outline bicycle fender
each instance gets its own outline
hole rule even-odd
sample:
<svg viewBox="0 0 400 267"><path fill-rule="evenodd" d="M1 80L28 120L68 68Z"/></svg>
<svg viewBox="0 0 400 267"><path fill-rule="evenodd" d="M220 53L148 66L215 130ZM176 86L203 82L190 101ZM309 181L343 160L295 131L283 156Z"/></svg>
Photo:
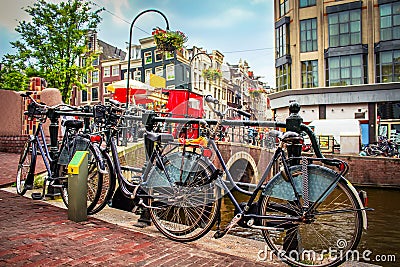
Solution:
<svg viewBox="0 0 400 267"><path fill-rule="evenodd" d="M368 225L367 224L367 217L366 212L363 205L358 193L354 186L352 185L350 181L343 177L343 179L344 179L351 190L353 194L354 194L360 206L360 207L362 214L363 227L366 231Z"/></svg>

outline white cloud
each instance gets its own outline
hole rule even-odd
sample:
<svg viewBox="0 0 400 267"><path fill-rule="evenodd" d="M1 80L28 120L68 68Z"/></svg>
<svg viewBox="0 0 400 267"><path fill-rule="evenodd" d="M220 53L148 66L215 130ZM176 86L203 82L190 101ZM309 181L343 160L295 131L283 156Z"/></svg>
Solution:
<svg viewBox="0 0 400 267"><path fill-rule="evenodd" d="M112 18L113 23L119 24L123 24L127 23L125 21L131 20L127 18L123 15L126 10L131 8L132 3L129 3L128 0L117 0L119 1L111 0L101 0L103 1L98 1L98 5L103 6L110 12L114 15L111 16ZM102 13L107 12L106 10Z"/></svg>
<svg viewBox="0 0 400 267"><path fill-rule="evenodd" d="M18 21L28 20L31 17L22 9L28 7L26 6L31 6L34 2L34 0L24 0L26 1L18 0L19 1L13 0L1 0L0 17L0 26L1 26L11 32L13 32L18 24Z"/></svg>

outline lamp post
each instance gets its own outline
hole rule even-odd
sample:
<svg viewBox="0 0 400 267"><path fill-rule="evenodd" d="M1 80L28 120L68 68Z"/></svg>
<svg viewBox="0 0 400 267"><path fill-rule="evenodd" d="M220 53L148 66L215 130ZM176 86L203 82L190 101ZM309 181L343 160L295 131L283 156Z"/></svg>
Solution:
<svg viewBox="0 0 400 267"><path fill-rule="evenodd" d="M189 108L190 92L191 92L193 88L192 75L192 71L190 74L190 82L191 86L188 89L187 99L186 108L186 116L189 116L189 112L188 114ZM200 53L196 53L191 59L189 63L190 68L192 63L193 59L199 55L205 55L209 58L211 63L211 68L213 64L213 61L209 54L208 54L205 52L198 52Z"/></svg>
<svg viewBox="0 0 400 267"><path fill-rule="evenodd" d="M155 12L161 15L164 19L166 23L166 29L168 32L169 28L169 23L166 17L161 11L154 9L149 9L144 11L143 11L136 16L132 22L130 28L129 46L128 49L128 64L127 69L128 67L127 74L128 72L127 87L126 107L127 109L129 104L130 91L129 93L130 84L129 86L130 78L130 72L131 52L131 47L133 31L133 27L137 19L142 15L146 13L153 12Z"/></svg>
<svg viewBox="0 0 400 267"><path fill-rule="evenodd" d="M126 109L128 109L130 93L129 87L130 89L130 69L131 55L131 51L132 37L133 27L137 19L142 15L146 13L153 12L155 12L161 15L164 19L166 23L166 29L168 32L169 28L169 23L166 17L163 13L158 10L154 9L150 9L143 11L136 16L132 22L130 28L129 46L128 49L128 64L127 68L128 78L127 80ZM149 225L151 224L150 217L150 215L148 209L144 208L142 213L139 219L138 218L138 223L141 223ZM149 154L150 156L152 151L149 151L153 148L151 144L145 142L146 155L146 159L147 158ZM124 138L126 141L126 132L124 132L125 134Z"/></svg>

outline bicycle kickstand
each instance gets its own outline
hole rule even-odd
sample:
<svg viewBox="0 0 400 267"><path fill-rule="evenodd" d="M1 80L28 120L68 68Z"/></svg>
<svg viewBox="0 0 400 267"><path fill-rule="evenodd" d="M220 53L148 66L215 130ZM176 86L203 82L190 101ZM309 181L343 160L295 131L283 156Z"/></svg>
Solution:
<svg viewBox="0 0 400 267"><path fill-rule="evenodd" d="M244 214L240 213L236 215L235 215L229 224L222 230L217 230L214 235L214 238L217 239L222 237L228 233L230 229L234 226L242 219L243 215Z"/></svg>

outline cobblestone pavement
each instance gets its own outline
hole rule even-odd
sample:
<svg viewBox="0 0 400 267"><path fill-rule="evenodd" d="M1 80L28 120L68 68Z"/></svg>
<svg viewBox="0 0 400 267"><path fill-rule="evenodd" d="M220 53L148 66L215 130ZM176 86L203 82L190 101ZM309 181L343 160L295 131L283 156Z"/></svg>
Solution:
<svg viewBox="0 0 400 267"><path fill-rule="evenodd" d="M10 153L6 153L0 152L0 186L4 187L9 185L15 182L15 177L17 170L18 163L20 155L18 154Z"/></svg>
<svg viewBox="0 0 400 267"><path fill-rule="evenodd" d="M0 266L86 266L90 265L105 266L260 266L255 260L251 260L210 249L205 248L194 243L186 244L171 241L163 237L142 233L128 228L91 217L87 221L78 223L68 220L66 210L43 201L37 201L0 189ZM6 187L14 183L19 158L19 154L5 153L0 153L0 187Z"/></svg>
<svg viewBox="0 0 400 267"><path fill-rule="evenodd" d="M66 211L42 201L34 201L0 189L0 266L85 266L89 265L108 266L257 266L256 262L229 254L205 249L193 243L187 244L174 242L165 238L148 235L90 217L87 221L79 223L68 220Z"/></svg>

